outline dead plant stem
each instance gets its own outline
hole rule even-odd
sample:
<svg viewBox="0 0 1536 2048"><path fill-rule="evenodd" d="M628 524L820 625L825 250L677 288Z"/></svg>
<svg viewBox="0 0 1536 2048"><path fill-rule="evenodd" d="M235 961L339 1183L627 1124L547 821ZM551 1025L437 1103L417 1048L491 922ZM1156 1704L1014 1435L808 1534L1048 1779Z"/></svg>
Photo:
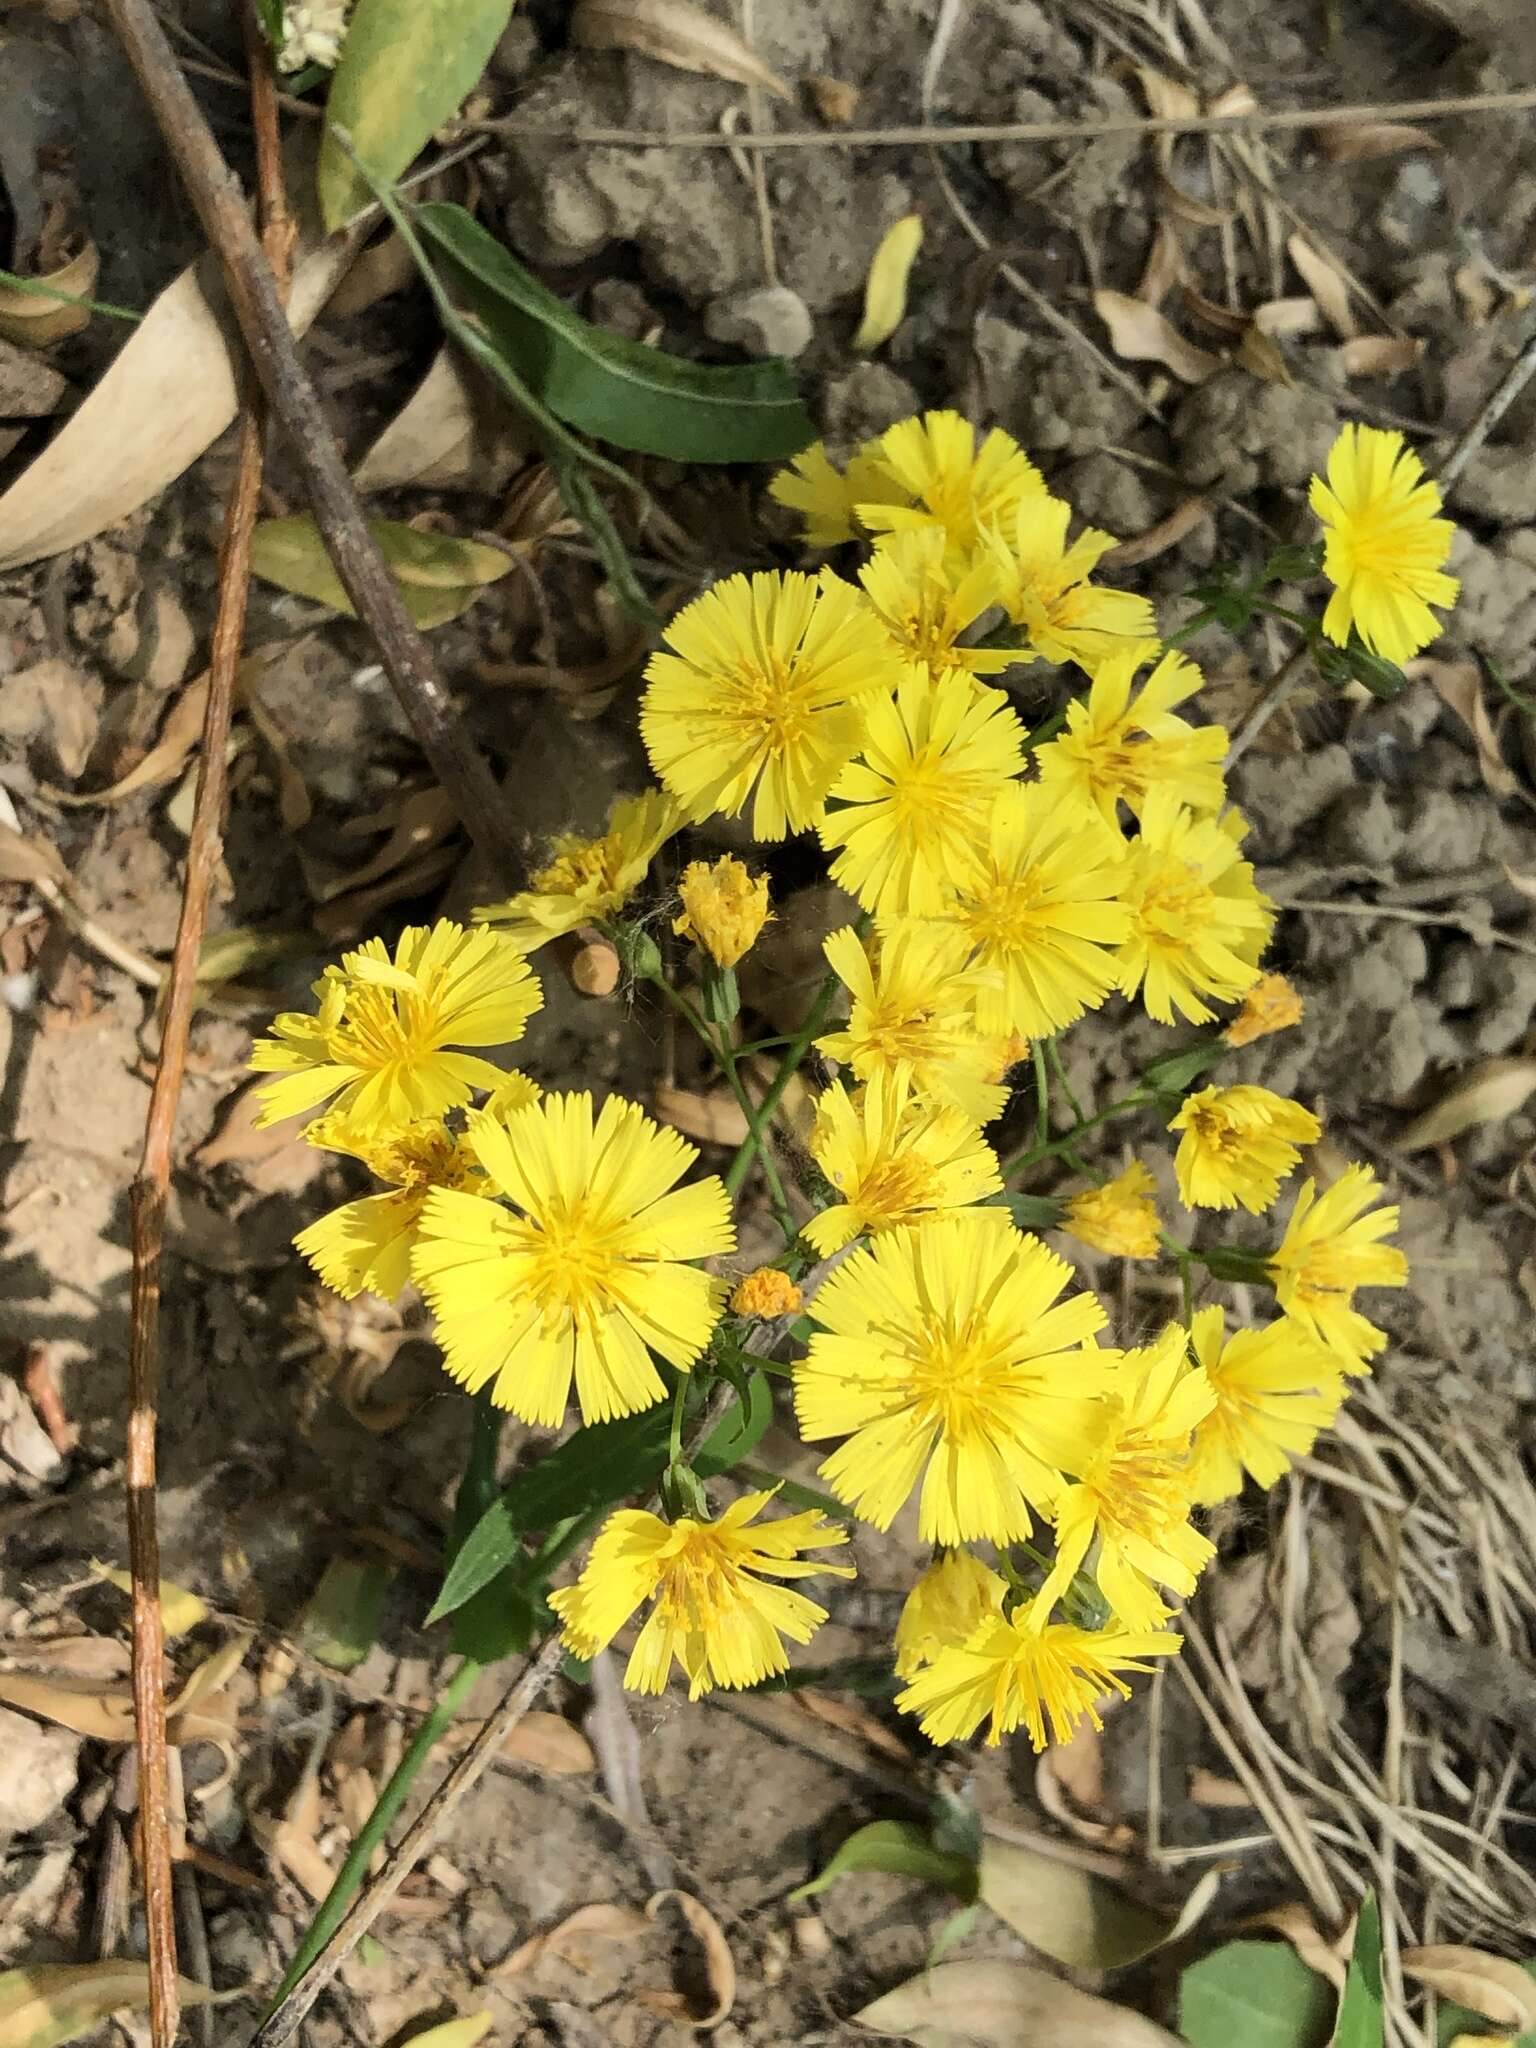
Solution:
<svg viewBox="0 0 1536 2048"><path fill-rule="evenodd" d="M217 609L210 644L209 687L203 723L195 801L176 937L167 979L163 1023L139 1171L131 1188L132 1268L126 1495L132 1586L132 1679L138 1771L138 1800L147 1927L151 2035L156 2048L171 2048L179 2027L180 2007L163 1668L164 1630L159 1595L156 1447L158 1384L158 1326L166 1208L171 1178L173 1137L196 998L197 969L214 877L221 857L228 737L245 622L253 536L261 498L263 421L258 398L250 393L242 416L236 472L220 547ZM260 169L261 209L280 276L286 274L286 219L271 63L252 62L251 98Z"/></svg>
<svg viewBox="0 0 1536 2048"><path fill-rule="evenodd" d="M107 0L107 10L209 241L220 261L235 315L275 419L285 433L302 472L316 524L356 612L375 640L386 672L428 762L501 882L514 889L522 879L522 865L495 781L468 733L376 544L342 458L333 428L298 352L270 267L251 225L241 190L189 89L149 0Z"/></svg>

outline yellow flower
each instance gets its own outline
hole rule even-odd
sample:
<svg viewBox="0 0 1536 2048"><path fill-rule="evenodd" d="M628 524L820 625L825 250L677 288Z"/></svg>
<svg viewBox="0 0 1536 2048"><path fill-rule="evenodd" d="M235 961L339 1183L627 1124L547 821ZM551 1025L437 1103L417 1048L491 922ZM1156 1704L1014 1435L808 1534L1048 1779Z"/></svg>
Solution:
<svg viewBox="0 0 1536 2048"><path fill-rule="evenodd" d="M1118 897L1124 881L1125 847L1118 835L1107 832L1093 811L1055 799L1038 785L1012 784L998 796L990 815L987 851L977 874L962 881L959 897L929 929L954 935L982 975L976 1006L979 1029L998 1038L1015 1032L1032 1039L1056 1032L1101 1003L1116 981L1115 948L1127 938L1131 919Z"/></svg>
<svg viewBox="0 0 1536 2048"><path fill-rule="evenodd" d="M834 1083L821 1096L810 1142L812 1155L842 1199L810 1220L801 1233L821 1257L858 1237L908 1226L937 1213L978 1203L1002 1188L996 1158L976 1127L959 1110L915 1099L909 1080L903 1075L876 1074L856 1098L850 1098L841 1083ZM987 1211L1001 1223L1007 1220L1006 1210Z"/></svg>
<svg viewBox="0 0 1536 2048"><path fill-rule="evenodd" d="M1398 1205L1370 1208L1383 1189L1372 1169L1353 1164L1320 1198L1310 1178L1299 1191L1281 1243L1268 1260L1279 1304L1287 1316L1324 1346L1345 1373L1360 1374L1385 1346L1387 1337L1352 1306L1353 1293L1360 1287L1402 1287L1407 1283L1408 1263L1401 1250L1380 1242L1399 1227Z"/></svg>
<svg viewBox="0 0 1536 2048"><path fill-rule="evenodd" d="M1295 1457L1309 1453L1320 1430L1333 1424L1344 1397L1345 1383L1335 1360L1289 1317L1260 1329L1242 1329L1226 1338L1221 1306L1199 1309L1193 1318L1192 1346L1215 1395L1215 1405L1196 1428L1189 1477L1195 1503L1206 1506L1241 1493L1245 1471L1262 1487L1272 1486L1290 1469Z"/></svg>
<svg viewBox="0 0 1536 2048"><path fill-rule="evenodd" d="M1192 727L1172 710L1195 693L1204 679L1186 656L1170 650L1158 659L1133 702L1132 689L1136 670L1157 655L1157 641L1131 642L1107 655L1094 667L1088 696L1068 705L1066 731L1037 750L1040 778L1058 801L1067 794L1096 805L1106 824L1118 828L1118 805L1122 800L1139 817L1152 790L1164 790L1196 813L1218 810L1225 796L1221 767L1229 741L1224 727Z"/></svg>
<svg viewBox="0 0 1536 2048"><path fill-rule="evenodd" d="M870 705L859 756L843 771L832 791L832 805L818 829L824 847L833 854L832 877L880 917L935 913L950 901L959 885L982 867L992 803L1024 766L1024 729L1000 691L980 690L960 670L947 671L931 681L927 669L908 666L895 696Z"/></svg>
<svg viewBox="0 0 1536 2048"><path fill-rule="evenodd" d="M999 671L1019 660L1017 651L1009 648L961 647L959 637L998 600L998 580L993 564L983 557L964 563L952 573L946 565L946 536L940 527L927 527L890 536L860 572L860 580L871 604L907 659L924 665L936 675L955 668L974 676Z"/></svg>
<svg viewBox="0 0 1536 2048"><path fill-rule="evenodd" d="M251 1068L286 1076L262 1088L258 1128L310 1109L334 1096L333 1110L357 1128L386 1132L466 1103L477 1089L495 1089L505 1078L503 1068L453 1047L499 1045L522 1037L528 1018L542 1006L542 991L516 943L500 934L440 920L430 927L407 927L391 955L381 939L371 939L328 968L312 988L320 1003L317 1014L285 1013L274 1019L272 1037L258 1040L251 1050Z"/></svg>
<svg viewBox="0 0 1536 2048"><path fill-rule="evenodd" d="M1323 631L1336 645L1347 645L1352 629L1368 649L1392 662L1405 662L1437 637L1442 627L1429 606L1451 607L1459 597L1459 582L1443 572L1456 528L1443 517L1440 489L1424 476L1421 460L1408 449L1400 433L1350 424L1343 427L1328 456L1326 481L1314 475L1310 488L1310 506L1325 528L1323 571L1335 587L1324 614Z"/></svg>
<svg viewBox="0 0 1536 2048"><path fill-rule="evenodd" d="M1276 971L1263 974L1245 996L1240 1009L1222 1034L1233 1049L1243 1047L1262 1037L1289 1027L1301 1021L1304 1011L1303 999L1286 978Z"/></svg>
<svg viewBox="0 0 1536 2048"><path fill-rule="evenodd" d="M1104 1311L1091 1294L1058 1301L1072 1269L1037 1241L974 1210L930 1220L921 1229L887 1233L851 1256L821 1288L810 1311L820 1328L795 1371L796 1414L807 1442L838 1435L849 1439L819 1467L830 1491L884 1530L920 1481L919 1534L923 1541L954 1545L980 1539L1006 1543L1029 1535L1032 1516L1057 1498L1064 1471L1080 1469L1095 1440L1103 1375L1097 1353L1073 1349L1104 1324Z"/></svg>
<svg viewBox="0 0 1536 2048"><path fill-rule="evenodd" d="M974 427L954 410L938 410L901 421L889 428L876 443L883 466L912 502L905 504L882 501L859 503L857 515L864 526L878 534L938 526L947 534L947 562L957 574L977 552L984 528L1010 521L1021 498L1046 492L1041 474L1012 437L996 427L987 433L978 451Z"/></svg>
<svg viewBox="0 0 1536 2048"><path fill-rule="evenodd" d="M641 733L657 775L694 816L741 813L755 788L751 830L759 840L777 840L819 822L827 793L863 738L869 701L894 690L903 673L899 654L856 590L825 570L819 579L795 572L729 576L680 612L666 629L668 649L651 656L640 714Z"/></svg>
<svg viewBox="0 0 1536 2048"><path fill-rule="evenodd" d="M983 1621L963 1647L943 1648L896 1699L900 1710L919 1716L923 1733L937 1745L968 1738L987 1720L986 1745L993 1746L1023 1723L1037 1752L1052 1742L1068 1741L1083 1718L1101 1729L1098 1702L1111 1690L1129 1698L1122 1674L1151 1671L1146 1658L1177 1653L1182 1638L1166 1631L1134 1631L1113 1620L1097 1632L1035 1616L1034 1610L1021 1610L1008 1618L1000 1614Z"/></svg>
<svg viewBox="0 0 1536 2048"><path fill-rule="evenodd" d="M747 1527L774 1496L770 1490L742 1495L712 1523L685 1517L670 1525L645 1510L619 1509L605 1521L577 1583L549 1594L549 1604L561 1619L565 1643L576 1655L589 1660L607 1645L647 1599L655 1602L629 1657L623 1683L642 1694L663 1692L675 1659L688 1677L690 1698L696 1699L713 1686L744 1689L788 1668L782 1637L804 1645L826 1618L825 1610L803 1594L768 1581L825 1573L852 1579L854 1570L799 1557L803 1550L841 1545L849 1532L810 1511Z"/></svg>
<svg viewBox="0 0 1536 2048"><path fill-rule="evenodd" d="M674 797L654 788L637 797L621 797L611 807L606 832L592 839L576 834L559 835L551 844L551 861L533 876L529 888L505 899L475 908L476 919L508 927L507 935L528 952L561 935L615 915L644 880L651 861L662 844L677 832L683 819Z"/></svg>
<svg viewBox="0 0 1536 2048"><path fill-rule="evenodd" d="M845 472L839 471L827 455L825 444L819 441L799 454L769 482L769 495L779 503L802 515L804 541L811 546L834 546L858 537L860 530L854 507L863 502L907 502L907 496L880 460L878 440L866 443L850 458Z"/></svg>
<svg viewBox="0 0 1536 2048"><path fill-rule="evenodd" d="M824 1056L848 1065L857 1079L866 1083L879 1074L909 1080L916 1092L958 1109L978 1127L999 1116L1007 1100L1007 1088L986 1078L996 1066L996 1041L978 1033L973 1011L984 977L966 967L967 949L962 939L944 932L931 933L904 923L892 927L872 954L852 926L832 933L823 944L827 960L852 996L848 1023L816 1041Z"/></svg>
<svg viewBox="0 0 1536 2048"><path fill-rule="evenodd" d="M1032 494L1019 500L1013 523L990 531L986 538L998 578L999 598L1011 620L1027 631L1027 655L1060 664L1075 662L1089 668L1127 641L1146 643L1156 639L1155 613L1147 598L1116 590L1095 588L1088 580L1101 557L1117 544L1112 535L1089 527L1068 548L1066 538L1072 507L1052 495Z"/></svg>
<svg viewBox="0 0 1536 2048"><path fill-rule="evenodd" d="M1300 1146L1313 1144L1322 1133L1318 1118L1299 1104L1260 1086L1238 1085L1223 1088L1212 1086L1188 1095L1167 1129L1183 1133L1174 1164L1181 1197L1189 1207L1229 1208L1239 1204L1252 1214L1262 1213L1276 1201L1281 1182L1296 1168Z"/></svg>
<svg viewBox="0 0 1536 2048"><path fill-rule="evenodd" d="M1217 819L1196 817L1179 805L1171 790L1158 789L1149 796L1138 836L1128 844L1127 874L1120 897L1131 915L1131 931L1118 955L1118 988L1129 997L1142 990L1147 1012L1160 1023L1173 1023L1175 1013L1193 1023L1208 1022L1215 1014L1201 996L1233 1001L1258 979L1257 959L1273 927L1272 902L1256 888L1251 865L1239 857L1247 827L1236 811Z"/></svg>
<svg viewBox="0 0 1536 2048"><path fill-rule="evenodd" d="M367 1290L395 1300L410 1281L410 1258L422 1209L433 1186L472 1190L480 1180L474 1149L464 1137L451 1134L440 1120L426 1119L388 1133L352 1128L344 1118L329 1115L316 1119L303 1133L309 1143L363 1160L377 1178L390 1184L389 1191L351 1201L325 1215L295 1237L294 1244L330 1289L348 1300Z"/></svg>
<svg viewBox="0 0 1536 2048"><path fill-rule="evenodd" d="M1055 1504L1056 1562L1039 1593L1042 1606L1060 1599L1096 1545L1092 1574L1108 1606L1131 1628L1158 1628L1169 1616L1155 1586L1165 1586L1187 1599L1215 1547L1192 1525L1189 1457L1193 1431L1215 1403L1202 1369L1189 1363L1186 1329L1174 1322L1151 1345L1119 1354L1102 1353L1111 1371L1094 1452Z"/></svg>
<svg viewBox="0 0 1536 2048"><path fill-rule="evenodd" d="M794 1313L803 1305L802 1290L779 1267L761 1266L748 1273L737 1281L729 1299L729 1307L735 1314L761 1320L767 1320Z"/></svg>
<svg viewBox="0 0 1536 2048"><path fill-rule="evenodd" d="M509 1196L521 1215L476 1195L437 1189L425 1202L413 1273L435 1314L447 1371L472 1392L490 1383L492 1401L530 1423L557 1425L565 1415L573 1380L584 1422L606 1420L650 1407L666 1394L650 1353L685 1371L706 1346L720 1312L722 1288L689 1262L734 1249L729 1200L717 1176L675 1187L699 1154L673 1131L656 1126L635 1104L610 1096L595 1119L589 1093L554 1094L499 1121L471 1115L469 1137L494 1193Z"/></svg>
<svg viewBox="0 0 1536 2048"><path fill-rule="evenodd" d="M954 1549L943 1552L919 1577L905 1601L895 1634L895 1673L900 1678L911 1679L944 1649L962 1645L991 1614L1000 1612L1007 1587L1005 1580L968 1550Z"/></svg>
<svg viewBox="0 0 1536 2048"><path fill-rule="evenodd" d="M1136 1160L1118 1177L1066 1199L1063 1229L1089 1247L1117 1257L1144 1258L1155 1257L1159 1249L1159 1221L1154 1199L1155 1181L1145 1163Z"/></svg>
<svg viewBox="0 0 1536 2048"><path fill-rule="evenodd" d="M766 922L771 921L767 876L753 876L740 860L725 855L712 863L694 861L684 871L678 887L684 910L671 926L675 934L686 935L722 968L732 968L754 944Z"/></svg>

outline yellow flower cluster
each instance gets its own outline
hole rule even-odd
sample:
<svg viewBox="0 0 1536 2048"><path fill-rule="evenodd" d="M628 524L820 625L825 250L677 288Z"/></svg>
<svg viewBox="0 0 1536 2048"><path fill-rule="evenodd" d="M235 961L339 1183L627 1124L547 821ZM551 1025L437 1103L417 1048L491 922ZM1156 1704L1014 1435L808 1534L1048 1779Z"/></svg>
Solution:
<svg viewBox="0 0 1536 2048"><path fill-rule="evenodd" d="M382 1185L302 1232L298 1247L337 1292L422 1290L451 1376L534 1426L610 1422L676 1397L707 1354L739 1376L745 1339L806 1309L812 1333L792 1371L795 1415L838 1512L886 1531L908 1505L936 1559L911 1593L895 1638L900 1701L936 1742L1024 1727L1037 1745L1060 1738L1180 1640L1169 1626L1213 1552L1196 1514L1253 1479L1268 1486L1306 1452L1386 1339L1353 1304L1358 1290L1406 1281L1375 1175L1356 1165L1322 1193L1307 1179L1269 1252L1231 1254L1274 1288L1278 1319L1228 1335L1221 1307L1202 1306L1134 1350L1101 1342L1107 1315L1064 1257L1015 1225L989 1137L1020 1057L1119 994L1162 1023L1210 1024L1228 1003L1230 1048L1297 1022L1301 998L1261 961L1273 925L1223 780L1227 733L1189 718L1201 671L1158 637L1148 601L1093 581L1114 540L1083 530L1011 437L939 411L895 425L839 467L817 446L772 484L815 545L869 544L855 582L831 570L729 576L677 614L649 665L639 727L660 786L616 802L601 835L558 839L528 888L476 914L359 947L316 983L317 1011L279 1017L252 1064L272 1074L263 1120L330 1106L305 1135L366 1164ZM613 932L664 844L687 825L748 811L757 841L811 831L865 917L824 942L842 1009L814 1042L839 1073L822 1091L808 1139L814 1212L787 1257L726 1283L703 1265L736 1249L730 1197L758 1139L754 1129L728 1179L696 1174L698 1151L628 1100L542 1091L475 1050L515 1042L543 1000L527 954L587 925ZM826 1613L780 1580L850 1571L804 1555L848 1540L845 1522L811 1511L765 1518L772 1491L743 1495L711 1521L694 1480L663 1516L631 1506L609 1516L576 1583L549 1596L573 1651L590 1658L646 1607L627 1682L657 1692L679 1665L692 1693L771 1677ZM1398 657L1450 599L1437 499L1406 452L1350 428L1314 493L1335 593L1322 630ZM1199 1086L1172 1113L1178 1193L1194 1209L1267 1213L1321 1129L1304 1105L1243 1083ZM767 879L728 855L681 871L671 930L696 944L731 1005L692 1019L733 1080L734 968L770 918ZM1144 1260L1172 1245L1187 1281L1198 1254L1163 1233L1147 1163L1045 1206L1065 1233L1102 1254ZM1083 671L1058 727L1031 736L991 676L1036 658Z"/></svg>

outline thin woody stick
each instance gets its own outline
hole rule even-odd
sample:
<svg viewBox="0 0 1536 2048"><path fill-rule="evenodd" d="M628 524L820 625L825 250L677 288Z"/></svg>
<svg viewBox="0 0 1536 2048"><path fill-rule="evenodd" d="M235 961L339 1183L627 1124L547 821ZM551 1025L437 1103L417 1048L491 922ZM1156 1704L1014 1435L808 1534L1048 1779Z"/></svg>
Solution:
<svg viewBox="0 0 1536 2048"><path fill-rule="evenodd" d="M245 621L253 534L261 499L263 418L254 392L243 409L235 477L220 547L218 606L210 644L209 681L192 824L177 932L167 983L161 1043L149 1104L140 1168L131 1189L133 1256L130 1349L130 1409L127 1440L127 1512L133 1599L132 1672L148 1946L151 2035L157 2048L172 2048L180 2021L170 1814L156 1495L157 1342L165 1214L171 1174L173 1133L196 997L196 972L213 878L221 851L228 734ZM282 189L276 103L270 63L252 61L251 105L258 146L262 209L274 265L286 273L287 215Z"/></svg>
<svg viewBox="0 0 1536 2048"><path fill-rule="evenodd" d="M148 0L105 0L109 14L211 245L220 259L234 312L275 420L287 437L302 472L314 517L343 586L378 647L381 661L432 770L458 810L469 833L506 887L514 890L522 878L522 865L495 781L465 728L378 549L340 454L332 426L303 364L238 186L184 78Z"/></svg>

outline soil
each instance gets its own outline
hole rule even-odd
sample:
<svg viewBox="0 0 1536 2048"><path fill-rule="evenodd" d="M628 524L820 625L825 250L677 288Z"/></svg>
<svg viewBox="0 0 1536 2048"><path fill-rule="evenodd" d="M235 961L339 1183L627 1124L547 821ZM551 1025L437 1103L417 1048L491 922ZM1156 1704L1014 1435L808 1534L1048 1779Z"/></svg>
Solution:
<svg viewBox="0 0 1536 2048"><path fill-rule="evenodd" d="M161 1536L165 1574L256 1629L230 1772L207 1742L184 1754L193 1842L260 1877L255 1890L197 1869L214 1982L272 1984L308 1914L300 1883L262 1846L320 1733L356 1722L351 1759L379 1776L434 1695L447 1646L421 1627L467 1436L467 1409L438 1371L421 1314L327 1303L289 1248L293 1233L353 1187L347 1171L284 1134L252 1133L243 1059L267 1012L300 1001L321 960L366 931L482 901L486 882L445 819L378 873L361 875L427 777L361 630L328 611L257 585L248 642L272 645L238 717L214 932L257 935L218 1010L199 1015L178 1127L161 1359ZM1534 326L1536 146L1528 115L1437 122L1434 147L1331 163L1305 133L1277 131L1262 146L1277 200L1183 235L1204 294L1246 307L1301 291L1282 246L1300 230L1358 279L1362 326L1421 338L1418 365L1393 379L1348 377L1336 336L1284 341L1285 382L1229 366L1197 389L1110 355L1092 291L1134 292L1167 201L1141 140L954 148L944 160L991 253L960 228L925 150L823 147L766 158L776 280L809 406L837 450L924 405L953 404L1014 431L1084 517L1134 539L1198 493L1211 515L1125 579L1167 605L1210 572L1307 532L1304 484L1344 419L1411 427L1433 467ZM1243 1074L1325 1110L1329 1145L1377 1164L1401 1194L1413 1285L1378 1310L1395 1343L1378 1375L1388 1412L1410 1381L1508 1446L1529 1448L1533 1113L1519 1108L1410 1158L1396 1148L1406 1120L1476 1062L1529 1055L1536 990L1536 748L1527 711L1536 610L1536 402L1510 411L1458 488L1460 603L1434 661L1473 664L1515 785L1491 791L1471 731L1424 674L1396 701L1296 695L1232 772L1263 883L1287 909L1271 957L1306 994L1306 1021L1244 1054ZM641 1905L665 1881L695 1891L725 1927L740 1978L722 2046L852 2039L846 2016L920 1966L949 1909L939 1894L890 1877L854 1876L807 1903L789 1897L862 1820L921 1817L934 1774L888 1709L835 1693L836 1727L791 1700L633 1706L648 1830L590 1769L564 1777L509 1761L458 1814L441 1858L309 2022L310 2041L388 2043L451 2013L489 2008L498 2042L650 2044L678 2033L635 1993L677 1985L707 2004L696 1945L667 1911L648 1935L496 1975L517 1946L589 1903ZM152 994L54 919L25 879L0 882L0 1334L16 1376L0 1378L0 1651L46 1635L121 1634L124 1605L89 1560L122 1564L128 1213L157 1035ZM89 917L134 953L162 961L174 934L190 800L186 766L115 801L78 803L143 762L206 655L230 434L160 496L100 537L0 579L0 785L26 830L55 840ZM1134 7L1119 0L971 0L932 83L933 120L989 123L1141 112L1135 64L1281 106L1499 91L1536 79L1533 33L1521 0L1444 10L1393 0ZM721 360L765 269L751 186L730 152L575 146L496 133L472 163L481 215L589 318ZM433 644L528 843L597 820L643 773L632 720L639 660L577 540L559 528ZM65 0L12 16L0 52L0 171L19 247L63 193L102 253L101 298L145 306L201 244L105 25ZM94 1955L117 1752L21 1721L0 1734L0 1964ZM531 128L711 129L740 107L742 89L631 54L568 46L562 0L532 0L505 35L477 104ZM813 123L812 76L851 87L861 128L917 119L937 0L789 0L756 10L755 44L795 94L776 121ZM423 295L413 286L319 320L306 349L351 458L399 411L438 347ZM658 1017L622 996L591 1002L552 972L525 1062L540 1080L634 1093L699 1081ZM692 541L688 581L794 555L758 474L645 465L653 490ZM1342 1709L1373 1728L1384 1670L1346 1491L1310 1485L1302 1538L1341 1590L1330 1677ZM105 371L122 333L104 319L50 351L63 390L0 363L5 485ZM280 1647L338 1554L390 1564L377 1640L345 1675ZM878 1654L918 1547L908 1527L857 1548L862 1580L817 1644L818 1662ZM914 208L927 228L907 319L875 361L851 352L864 273L882 230ZM1065 1056L1086 1107L1111 1099L1161 1040L1119 1004L1074 1029ZM506 450L457 487L387 491L377 509L463 533L510 528ZM1210 628L1192 646L1211 678L1205 712L1240 724L1285 644ZM991 1822L1049 1830L1026 1751L942 1763ZM1145 1707L1112 1722L1099 1798L1113 1828L1146 1824ZM1227 1770L1202 1726L1168 1709L1164 1840L1214 1824L1184 1793L1192 1769ZM1280 1539L1258 1510L1230 1518L1213 1578L1237 1580ZM179 48L239 68L224 7L185 0ZM79 1442L61 1450L19 1392L23 1359L45 1362ZM1232 174L1191 140L1172 159L1193 205L1231 207ZM249 150L241 94L202 74L194 81L235 160ZM1284 1864L1255 1856L1232 1889L1245 1905L1294 1895ZM317 1839L333 1863L345 1838L343 1786L328 1764ZM1089 1256L1086 1272L1146 1323L1168 1308ZM778 896L815 883L811 857L791 847L774 864ZM1077 335L1068 342L997 270L1005 257ZM1015 672L1027 715L1050 705L1054 676ZM1029 1952L995 1922L966 1940L991 1955ZM590 1698L564 1682L550 1709L579 1724ZM301 502L279 450L271 510ZM768 1448L807 1477L814 1462L782 1432ZM218 2038L243 2038L250 2005L219 2017ZM142 1952L136 1905L120 1940Z"/></svg>

